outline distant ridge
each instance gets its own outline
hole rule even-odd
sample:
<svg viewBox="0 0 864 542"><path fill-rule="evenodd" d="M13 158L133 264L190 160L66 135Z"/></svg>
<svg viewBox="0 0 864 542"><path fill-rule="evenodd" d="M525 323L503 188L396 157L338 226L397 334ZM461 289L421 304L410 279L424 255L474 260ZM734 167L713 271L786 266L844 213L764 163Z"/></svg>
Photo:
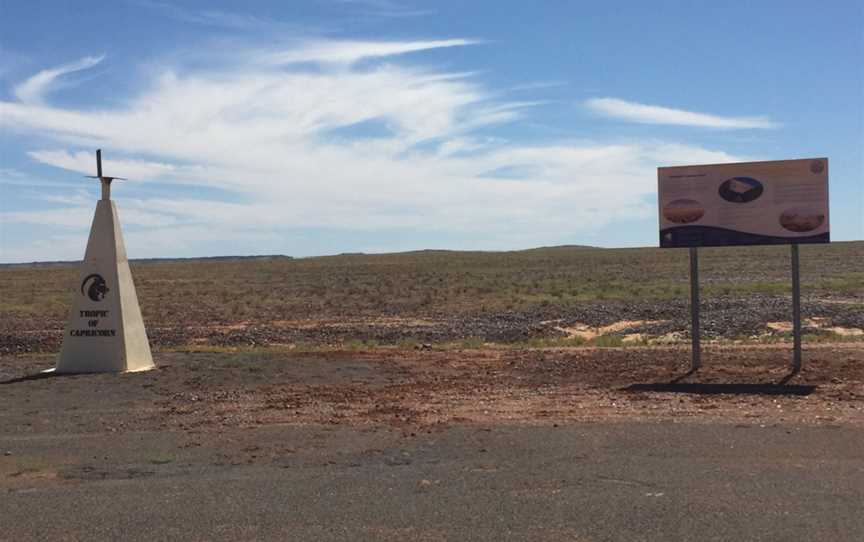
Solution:
<svg viewBox="0 0 864 542"><path fill-rule="evenodd" d="M498 254L556 250L606 250L602 247L597 247L586 245L560 245L556 246L549 246L512 250L466 250L444 249L422 249L392 252L376 252L372 253L356 252L345 252L336 254L305 257L304 259L324 258L355 257L396 256L419 255L446 255L469 254Z"/></svg>
<svg viewBox="0 0 864 542"><path fill-rule="evenodd" d="M301 260L346 258L373 258L378 257L438 255L443 256L453 255L490 254L508 254L567 251L620 251L643 250L666 250L655 246L633 247L600 247L588 245L575 245L566 245L545 246L518 250L467 250L429 249L384 253L345 252L336 254L301 257L281 255L221 256L170 258L145 258L129 260L135 264L148 264L194 262L228 262L237 261L254 262L258 261ZM68 266L80 264L80 260L56 261L13 263L0 263L0 269L20 267L29 267L44 268ZM864 243L862 240L845 240L843 241L831 241L832 245L845 244L854 245ZM751 247L734 247L735 250L758 249L758 245ZM733 247L715 247L707 250L732 250Z"/></svg>
<svg viewBox="0 0 864 542"><path fill-rule="evenodd" d="M261 261L284 260L290 260L295 259L291 256L279 255L255 255L253 256L220 256L198 257L170 258L153 258L131 259L129 261L136 264L156 264L161 263L205 261L213 262L222 261ZM82 262L79 260L71 260L69 261L55 261L0 264L0 268L5 267L49 267L75 265Z"/></svg>
<svg viewBox="0 0 864 542"><path fill-rule="evenodd" d="M384 253L345 252L331 255L323 255L300 258L283 255L222 256L167 258L149 258L131 259L130 262L137 264L179 263L200 261L204 262L257 261L290 260L299 259L378 256L450 254L507 253L559 250L607 250L602 247L598 247L587 245L557 245L515 250L461 250L439 249L422 249L407 251ZM70 260L68 261L55 261L12 263L0 263L0 268L19 267L54 267L80 264L80 260Z"/></svg>
<svg viewBox="0 0 864 542"><path fill-rule="evenodd" d="M582 250L586 249L595 250L604 250L604 247L599 247L588 245L556 245L554 246L544 246L521 250L516 252L522 252L546 250L567 250L578 249Z"/></svg>

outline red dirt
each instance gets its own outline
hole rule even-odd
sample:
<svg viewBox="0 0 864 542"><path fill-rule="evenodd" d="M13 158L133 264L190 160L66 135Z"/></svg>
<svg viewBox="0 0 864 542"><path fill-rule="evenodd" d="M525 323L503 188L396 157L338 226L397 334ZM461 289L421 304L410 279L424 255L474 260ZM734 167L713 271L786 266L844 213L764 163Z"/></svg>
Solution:
<svg viewBox="0 0 864 542"><path fill-rule="evenodd" d="M864 425L864 344L817 344L806 347L804 371L789 380L789 345L743 346L713 346L705 351L702 370L675 382L686 373L689 357L687 348L619 348L416 350L379 349L359 352L285 353L271 352L220 354L157 353L158 370L149 373L20 379L52 365L53 357L0 358L0 377L5 383L0 394L0 408L10 426L20 423L22 432L34 431L32 412L54 412L39 419L40 430L106 431L175 429L210 432L226 426L258 426L276 424L386 424L410 429L453 423L561 423L578 420L699 420L759 424L783 422ZM84 408L99 396L99 409Z"/></svg>

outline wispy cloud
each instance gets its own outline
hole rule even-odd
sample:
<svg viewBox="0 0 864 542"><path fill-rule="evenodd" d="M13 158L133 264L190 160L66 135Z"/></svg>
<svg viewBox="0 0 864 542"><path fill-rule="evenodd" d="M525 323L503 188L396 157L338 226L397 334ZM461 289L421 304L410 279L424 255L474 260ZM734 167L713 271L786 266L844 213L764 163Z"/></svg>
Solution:
<svg viewBox="0 0 864 542"><path fill-rule="evenodd" d="M104 161L104 168L105 175L112 175L116 171L122 171L123 178L136 179L147 179L162 178L176 175L180 169L172 164L134 160L118 160L114 158L109 158ZM92 152L81 151L72 153L65 150L53 151L42 150L28 152L29 156L39 162L88 175L95 175L95 158Z"/></svg>
<svg viewBox="0 0 864 542"><path fill-rule="evenodd" d="M56 187L69 187L68 183L53 181L48 181L43 179L35 178L23 172L12 169L4 168L0 168L0 187L5 186L12 187L33 188Z"/></svg>
<svg viewBox="0 0 864 542"><path fill-rule="evenodd" d="M381 246L380 232L401 232L399 237L440 235L460 239L461 246L510 247L574 242L616 220L646 218L657 212L650 200L656 189L656 165L677 165L681 158L714 163L739 159L722 151L652 141L617 144L562 139L531 145L489 137L486 128L526 118L535 102L510 102L469 75L444 72L410 62L366 67L359 63L311 71L292 66L251 63L218 65L202 69L166 68L156 71L138 93L110 108L82 110L0 100L0 129L25 133L42 140L29 155L35 161L77 172L93 173L93 146L106 148L106 172L135 179L160 181L160 198L144 183L117 186L123 220L133 225L127 244L133 257L198 254L199 243L217 244L230 239L269 243L285 253L299 253L284 241L311 227L340 232L370 232L370 245ZM4 223L54 224L54 211L34 209L0 215ZM92 206L71 203L60 215L65 226L87 232ZM218 195L208 197L165 189L164 182L219 188ZM392 42L358 42L363 53L332 55L341 58L363 58L376 51L392 51ZM341 130L364 122L387 127L370 135ZM3 258L30 258L34 249L11 246ZM35 245L47 259L55 258L49 245ZM343 51L345 41L324 45L326 51Z"/></svg>
<svg viewBox="0 0 864 542"><path fill-rule="evenodd" d="M287 64L305 62L350 64L364 59L391 56L433 49L471 45L479 42L475 40L460 39L445 40L393 42L347 41L320 41L308 42L298 47L288 50L269 54L262 57L265 62L273 64Z"/></svg>
<svg viewBox="0 0 864 542"><path fill-rule="evenodd" d="M394 18L415 17L429 15L435 13L435 10L414 8L402 3L397 2L390 0L337 0L337 3L354 8L361 14L367 16L389 18Z"/></svg>
<svg viewBox="0 0 864 542"><path fill-rule="evenodd" d="M256 16L249 14L231 12L212 9L195 10L164 2L148 0L132 0L132 4L160 13L165 16L178 21L206 26L220 27L239 30L244 30L281 25L283 23L269 18Z"/></svg>
<svg viewBox="0 0 864 542"><path fill-rule="evenodd" d="M27 178L27 175L20 171L8 168L0 168L0 179L5 179L22 180Z"/></svg>
<svg viewBox="0 0 864 542"><path fill-rule="evenodd" d="M605 97L585 100L585 106L591 110L601 115L637 123L692 126L722 129L767 129L776 128L781 125L764 116L748 117L726 117L653 105L649 105L613 98Z"/></svg>
<svg viewBox="0 0 864 542"><path fill-rule="evenodd" d="M105 57L105 55L88 56L76 61L61 65L55 68L43 70L39 72L14 88L13 93L20 100L25 103L41 104L44 101L44 97L55 85L58 78L64 75L93 67L102 61Z"/></svg>
<svg viewBox="0 0 864 542"><path fill-rule="evenodd" d="M536 81L512 86L505 90L512 92L532 91L534 90L543 89L566 86L568 83L560 81Z"/></svg>

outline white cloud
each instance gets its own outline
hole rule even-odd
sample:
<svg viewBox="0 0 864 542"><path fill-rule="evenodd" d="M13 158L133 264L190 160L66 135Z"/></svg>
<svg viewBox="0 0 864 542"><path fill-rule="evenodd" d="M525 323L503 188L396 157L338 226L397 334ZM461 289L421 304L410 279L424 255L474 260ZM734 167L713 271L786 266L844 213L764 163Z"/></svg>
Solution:
<svg viewBox="0 0 864 542"><path fill-rule="evenodd" d="M24 243L15 245L5 244L0 251L0 257L4 263L18 263L42 261L74 261L81 260L87 243L87 232L76 235L58 234Z"/></svg>
<svg viewBox="0 0 864 542"><path fill-rule="evenodd" d="M30 188L56 187L63 188L68 188L70 184L56 181L49 181L42 179L34 178L27 174L16 170L4 168L0 168L0 187L4 186L10 186Z"/></svg>
<svg viewBox="0 0 864 542"><path fill-rule="evenodd" d="M476 40L458 39L443 40L398 42L340 41L319 41L309 42L290 50L271 53L262 56L265 62L275 64L287 64L305 62L350 64L364 59L397 55L433 49L468 45L480 43Z"/></svg>
<svg viewBox="0 0 864 542"><path fill-rule="evenodd" d="M189 9L169 3L147 0L132 0L132 4L159 12L166 16L181 22L244 30L257 29L275 26L284 26L284 24L272 19L259 17L243 13L238 13L209 9L199 10Z"/></svg>
<svg viewBox="0 0 864 542"><path fill-rule="evenodd" d="M25 173L9 168L0 168L0 180L20 181L24 181L27 179L27 175Z"/></svg>
<svg viewBox="0 0 864 542"><path fill-rule="evenodd" d="M434 14L435 10L425 9L417 9L406 6L399 2L395 2L390 0L335 0L347 7L353 6L358 10L357 14L374 17L397 18L422 16Z"/></svg>
<svg viewBox="0 0 864 542"><path fill-rule="evenodd" d="M585 100L585 105L594 112L606 116L638 123L693 126L724 129L763 129L778 128L778 124L763 116L751 117L725 117L714 115L633 102L608 97Z"/></svg>
<svg viewBox="0 0 864 542"><path fill-rule="evenodd" d="M681 158L715 163L739 159L723 152L661 142L602 143L591 141L556 141L535 145L520 144L478 133L477 129L521 119L533 102L505 102L471 76L405 66L382 65L364 69L343 66L311 72L286 66L251 64L201 70L164 69L139 93L111 109L85 110L0 101L0 129L22 131L46 141L29 154L35 161L92 175L94 147L104 147L106 173L139 180L160 180L159 194L145 182L115 186L122 221L134 226L126 242L131 257L163 256L170 249L173 254L198 254L198 243L236 240L244 249L226 248L224 253L257 252L255 243L266 242L292 255L314 254L314 247L291 245L298 232L311 228L369 233L369 246L381 246L382 232L400 232L400 248L411 238L458 237L462 246L511 247L577 242L615 221L653 217L657 166L681 163ZM93 207L75 200L60 210L18 210L0 215L4 224L58 224L87 231ZM164 182L217 187L230 194L230 202L209 199L164 189ZM387 128L372 135L345 135L351 128L370 122ZM361 49L381 52L390 42L371 42ZM4 246L4 260L26 253ZM57 258L46 247L42 259ZM505 179L493 172L508 171Z"/></svg>
<svg viewBox="0 0 864 542"><path fill-rule="evenodd" d="M157 179L175 175L179 168L171 164L133 160L119 160L112 158L105 158L103 162L103 171L105 175L114 175L114 171L123 171L122 177L136 180ZM39 162L88 175L96 175L96 161L94 152L81 151L73 153L64 150L54 151L41 150L28 152L29 156Z"/></svg>
<svg viewBox="0 0 864 542"><path fill-rule="evenodd" d="M43 102L44 97L52 88L60 76L90 68L101 62L105 58L104 54L99 56L88 56L74 62L71 62L54 68L43 70L39 72L14 88L14 94L21 102L38 104Z"/></svg>
<svg viewBox="0 0 864 542"><path fill-rule="evenodd" d="M46 210L6 212L2 214L2 221L10 223L60 226L67 228L86 230L90 225L93 215L94 203L74 201L77 206ZM136 226L156 227L171 226L179 222L177 218L168 214L139 209L135 207L123 209L121 213L123 223ZM44 199L56 203L63 203L51 198Z"/></svg>
<svg viewBox="0 0 864 542"><path fill-rule="evenodd" d="M93 209L85 207L69 207L60 209L28 211L8 212L2 214L2 220L6 223L12 223L36 225L50 225L64 227L81 227L82 224L87 225L92 218Z"/></svg>

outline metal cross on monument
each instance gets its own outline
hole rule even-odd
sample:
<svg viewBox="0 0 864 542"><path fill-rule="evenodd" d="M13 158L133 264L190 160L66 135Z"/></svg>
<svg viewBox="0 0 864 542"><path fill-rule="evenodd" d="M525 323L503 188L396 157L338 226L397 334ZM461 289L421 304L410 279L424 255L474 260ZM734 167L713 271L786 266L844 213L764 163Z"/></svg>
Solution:
<svg viewBox="0 0 864 542"><path fill-rule="evenodd" d="M102 170L101 149L96 150L97 168L97 176L85 176L89 178L99 179L101 181L102 191L101 200L110 200L110 185L113 180L129 180L121 177L103 176Z"/></svg>

